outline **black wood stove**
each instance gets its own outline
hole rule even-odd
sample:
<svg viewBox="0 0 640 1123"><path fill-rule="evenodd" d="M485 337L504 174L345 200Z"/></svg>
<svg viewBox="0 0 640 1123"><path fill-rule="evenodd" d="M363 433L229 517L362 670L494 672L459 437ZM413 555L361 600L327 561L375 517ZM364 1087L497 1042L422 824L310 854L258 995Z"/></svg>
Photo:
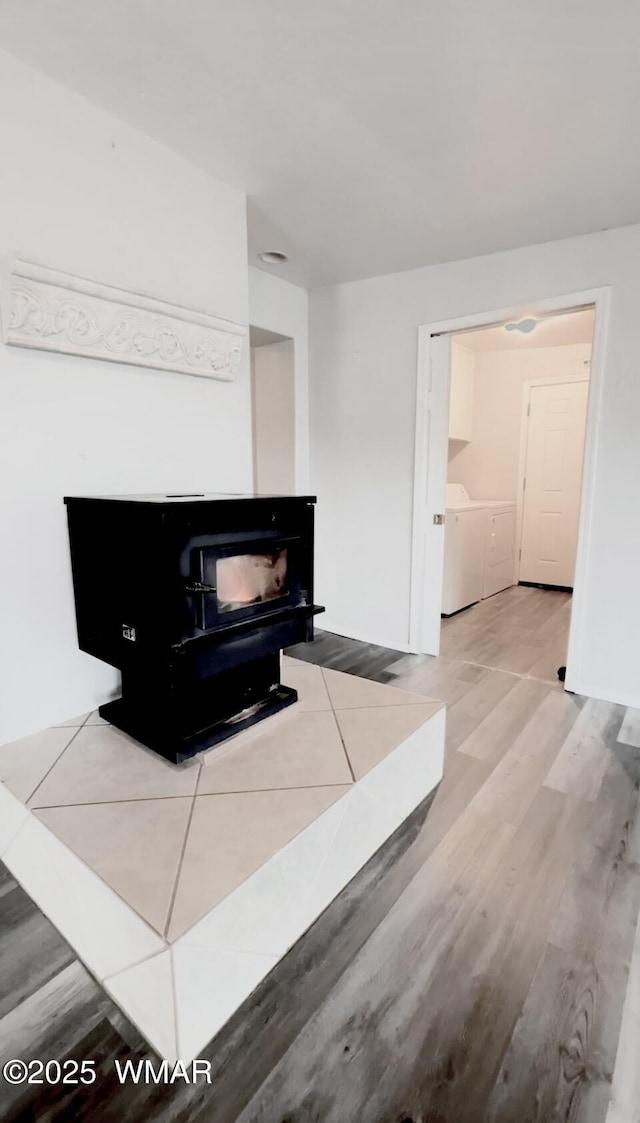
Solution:
<svg viewBox="0 0 640 1123"><path fill-rule="evenodd" d="M66 497L79 643L82 650L122 670L122 697L100 707L99 714L131 736L176 763L297 701L296 691L280 683L280 652L283 647L313 638L313 616L324 610L313 604L314 496L297 497L202 494L198 495L146 495L91 498Z"/></svg>

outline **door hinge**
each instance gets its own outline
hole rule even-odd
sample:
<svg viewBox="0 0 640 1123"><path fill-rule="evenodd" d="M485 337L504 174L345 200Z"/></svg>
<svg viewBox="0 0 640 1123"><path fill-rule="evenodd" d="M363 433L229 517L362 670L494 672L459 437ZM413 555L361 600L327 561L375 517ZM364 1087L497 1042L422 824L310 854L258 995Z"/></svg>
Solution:
<svg viewBox="0 0 640 1123"><path fill-rule="evenodd" d="M530 401L527 406L527 417L531 416L530 415L531 407Z"/></svg>
<svg viewBox="0 0 640 1123"><path fill-rule="evenodd" d="M526 488L526 476L523 480L523 492Z"/></svg>
<svg viewBox="0 0 640 1123"><path fill-rule="evenodd" d="M434 525L443 525L445 521L445 514L434 514L433 521Z"/></svg>
<svg viewBox="0 0 640 1123"><path fill-rule="evenodd" d="M522 553L522 549L520 549L519 552L519 560L521 560Z"/></svg>

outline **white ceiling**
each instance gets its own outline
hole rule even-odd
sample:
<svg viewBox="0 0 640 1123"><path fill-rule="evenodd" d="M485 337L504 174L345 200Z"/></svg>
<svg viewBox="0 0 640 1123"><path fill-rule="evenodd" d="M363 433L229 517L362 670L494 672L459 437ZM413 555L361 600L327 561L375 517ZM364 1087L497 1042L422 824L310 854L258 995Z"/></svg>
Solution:
<svg viewBox="0 0 640 1123"><path fill-rule="evenodd" d="M261 250L278 249L290 254L290 263L269 270L298 283L317 285L466 257L640 220L640 3L632 0L281 0L0 0L0 44L249 194L250 260Z"/></svg>
<svg viewBox="0 0 640 1123"><path fill-rule="evenodd" d="M518 330L507 331L503 325L459 333L454 337L463 346L471 351L516 350L577 344L592 344L594 321L594 310L590 308L584 310L552 316L539 320L535 329L528 333L524 333Z"/></svg>

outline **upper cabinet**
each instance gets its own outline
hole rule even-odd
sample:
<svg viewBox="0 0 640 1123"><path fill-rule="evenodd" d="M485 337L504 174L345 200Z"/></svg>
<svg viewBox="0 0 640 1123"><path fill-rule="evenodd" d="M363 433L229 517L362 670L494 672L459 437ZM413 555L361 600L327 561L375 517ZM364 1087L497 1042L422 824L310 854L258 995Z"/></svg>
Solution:
<svg viewBox="0 0 640 1123"><path fill-rule="evenodd" d="M473 396L474 392L475 364L474 353L465 348L453 338L451 348L451 377L449 431L449 439L470 442L472 437Z"/></svg>

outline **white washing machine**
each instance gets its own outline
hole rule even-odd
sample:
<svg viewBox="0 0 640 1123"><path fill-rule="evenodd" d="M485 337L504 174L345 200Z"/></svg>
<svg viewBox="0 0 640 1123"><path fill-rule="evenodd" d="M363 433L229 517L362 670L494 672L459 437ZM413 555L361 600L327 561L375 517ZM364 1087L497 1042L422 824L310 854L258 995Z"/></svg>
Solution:
<svg viewBox="0 0 640 1123"><path fill-rule="evenodd" d="M450 615L513 584L515 572L516 506L510 501L471 499L463 484L447 484L445 527L445 546L442 614Z"/></svg>
<svg viewBox="0 0 640 1123"><path fill-rule="evenodd" d="M487 536L488 514L485 504L470 499L464 486L455 484L447 484L445 530L443 600L441 610L444 615L450 615L482 599L484 594L485 559Z"/></svg>

